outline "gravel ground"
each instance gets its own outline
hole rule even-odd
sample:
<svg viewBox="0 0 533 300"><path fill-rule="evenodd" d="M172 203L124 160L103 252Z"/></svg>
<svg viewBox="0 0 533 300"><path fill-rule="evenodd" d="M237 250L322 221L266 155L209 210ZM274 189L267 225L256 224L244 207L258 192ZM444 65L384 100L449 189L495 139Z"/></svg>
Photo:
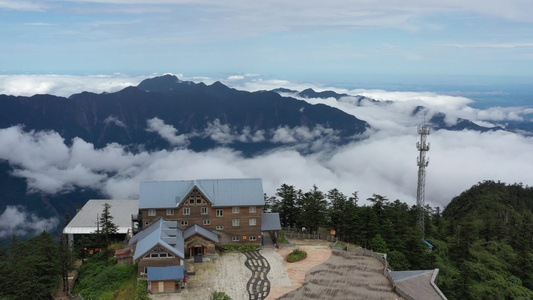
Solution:
<svg viewBox="0 0 533 300"><path fill-rule="evenodd" d="M222 253L219 257L210 262L196 263L188 263L187 266L192 266L197 275L190 276L186 288L180 293L151 295L151 299L166 300L182 299L187 300L207 300L213 291L223 291L235 300L248 300L249 296L246 290L246 285L252 273L244 264L246 257L240 253ZM267 259L271 269L267 276L271 284L271 290L267 299L274 299L286 293L301 287L304 282L306 272L311 268L327 260L331 254L328 242L309 240L311 241L298 241L297 247L266 248L260 251L261 255ZM296 263L286 263L285 258L291 251L298 247L308 252L308 258Z"/></svg>
<svg viewBox="0 0 533 300"><path fill-rule="evenodd" d="M307 272L304 285L298 289L282 296L278 299L344 299L348 300L357 299L371 299L396 300L403 299L393 292L391 284L383 274L383 265L377 259L350 251L338 250L333 250L331 257L325 263L315 266Z"/></svg>
<svg viewBox="0 0 533 300"><path fill-rule="evenodd" d="M187 267L193 267L197 275L189 276L186 288L180 293L157 295L151 295L151 299L172 300L178 299L191 300L208 300L213 291L223 291L235 300L248 300L249 296L246 290L246 285L251 276L251 272L244 264L246 257L241 253L222 253L219 257L210 262L194 263L187 263Z"/></svg>
<svg viewBox="0 0 533 300"><path fill-rule="evenodd" d="M271 284L269 296L265 299L402 299L392 291L392 287L383 274L383 266L378 260L349 251L331 250L328 242L313 240L294 240L298 244L293 247L265 248L260 251L261 255L267 260L270 266L270 270L267 277ZM245 265L246 257L241 253L222 253L219 257L210 262L196 263L188 263L189 268L193 268L197 275L190 276L186 288L180 293L157 295L151 295L152 299L168 300L173 299L208 300L213 291L223 291L235 300L249 300L249 295L246 289L247 283L253 273ZM285 259L290 252L298 247L308 253L307 259L294 263L287 263Z"/></svg>

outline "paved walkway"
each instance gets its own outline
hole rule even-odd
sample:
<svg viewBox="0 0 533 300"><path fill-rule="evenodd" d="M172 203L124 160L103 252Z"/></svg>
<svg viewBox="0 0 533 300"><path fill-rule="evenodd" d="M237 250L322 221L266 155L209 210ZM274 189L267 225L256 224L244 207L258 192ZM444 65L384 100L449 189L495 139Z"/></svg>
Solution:
<svg viewBox="0 0 533 300"><path fill-rule="evenodd" d="M252 271L252 275L250 279L247 284L247 290L249 294L249 299L252 300L264 299L269 295L270 291L270 282L267 277L267 275L270 270L270 266L267 260L261 255L259 251L243 252L247 259L245 262L245 266Z"/></svg>

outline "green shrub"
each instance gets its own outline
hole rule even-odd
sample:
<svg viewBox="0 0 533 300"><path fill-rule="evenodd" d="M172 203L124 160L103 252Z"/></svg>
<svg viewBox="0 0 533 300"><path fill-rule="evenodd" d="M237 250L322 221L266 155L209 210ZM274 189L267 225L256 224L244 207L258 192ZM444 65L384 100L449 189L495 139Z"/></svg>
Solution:
<svg viewBox="0 0 533 300"><path fill-rule="evenodd" d="M149 300L150 298L148 294L147 287L147 282L145 281L140 281L139 283L138 281L135 291L135 300Z"/></svg>
<svg viewBox="0 0 533 300"><path fill-rule="evenodd" d="M255 250L261 246L259 245L222 245L217 248L221 251L245 251L243 252L251 251Z"/></svg>
<svg viewBox="0 0 533 300"><path fill-rule="evenodd" d="M107 293L120 288L121 284L132 277L137 271L135 266L119 265L114 265L106 267L104 262L97 260L93 261L87 261L80 270L80 279L77 288L80 288L79 292L84 298L99 299L109 299L109 295L113 298L113 293Z"/></svg>
<svg viewBox="0 0 533 300"><path fill-rule="evenodd" d="M226 293L223 292L215 291L212 294L212 298L210 299L217 300L232 300L231 296L230 298Z"/></svg>
<svg viewBox="0 0 533 300"><path fill-rule="evenodd" d="M289 262L295 262L300 261L306 258L307 257L307 253L304 251L299 249L295 249L288 255L287 260Z"/></svg>

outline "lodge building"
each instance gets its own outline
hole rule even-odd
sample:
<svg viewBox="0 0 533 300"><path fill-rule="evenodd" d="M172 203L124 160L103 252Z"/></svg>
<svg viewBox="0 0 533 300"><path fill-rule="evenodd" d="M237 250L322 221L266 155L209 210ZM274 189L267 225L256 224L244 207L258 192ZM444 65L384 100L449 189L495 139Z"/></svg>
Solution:
<svg viewBox="0 0 533 300"><path fill-rule="evenodd" d="M241 244L253 244L260 246L264 239L271 239L277 242L278 234L281 227L278 213L263 213L265 203L261 179L255 178L246 179L217 179L174 181L145 181L140 183L140 196L138 200L90 200L65 229L65 234L94 233L98 227L93 216L106 203L111 205L113 220L120 220L120 228L124 227L125 219L130 218L128 248L117 251L115 255L120 263L129 264L138 263L139 278L147 280L151 293L173 292L180 289L186 278L185 260L191 258L200 262L204 256L216 254L216 245Z"/></svg>

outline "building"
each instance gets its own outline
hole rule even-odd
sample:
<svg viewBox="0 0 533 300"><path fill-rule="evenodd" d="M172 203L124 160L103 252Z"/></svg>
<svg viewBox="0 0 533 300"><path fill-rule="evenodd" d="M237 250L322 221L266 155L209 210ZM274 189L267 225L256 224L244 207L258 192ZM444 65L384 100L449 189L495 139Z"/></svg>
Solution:
<svg viewBox="0 0 533 300"><path fill-rule="evenodd" d="M216 254L216 245L239 244L255 244L259 246L266 233L277 241L277 233L281 227L278 213L262 213L265 203L261 179L213 179L205 180L171 181L151 181L141 182L138 214L134 215L132 219L139 231L128 241L133 253L132 262L138 263L140 278L150 279L152 268L157 267L158 272L175 275L170 268L183 267L185 258L194 257L195 261L200 261L204 255ZM166 279L170 282L162 283L158 282L158 290L172 290L172 279ZM179 279L175 279L176 286L179 286ZM153 283L151 291L155 291Z"/></svg>
<svg viewBox="0 0 533 300"><path fill-rule="evenodd" d="M264 215L261 210L265 204L261 179L221 179L174 181L152 181L140 182L139 214L133 218L141 230L148 227L154 222L161 218L171 221L178 221L178 229L185 230L196 224L217 235L221 244L259 244L262 231L262 219Z"/></svg>
<svg viewBox="0 0 533 300"><path fill-rule="evenodd" d="M103 212L103 205L108 202L111 206L110 212L123 240L129 232L134 234L128 241L129 248L118 250L115 254L119 262L125 264L138 263L139 276L151 282L152 291L170 291L180 286L184 279L183 272L174 272L178 266L183 270L185 259L193 257L200 262L204 255L216 254L216 245L236 244L241 245L251 244L259 246L265 238L272 239L277 242L278 232L281 227L278 213L262 213L265 203L261 179L220 179L173 181L146 181L140 183L140 200L89 200L63 231L73 240L75 235L94 234L98 228L99 215ZM159 275L150 274L151 270Z"/></svg>
<svg viewBox="0 0 533 300"><path fill-rule="evenodd" d="M106 203L110 205L109 211L111 216L113 216L113 223L118 227L116 239L119 240L124 240L126 236L132 229L132 225L131 214L138 214L139 200L131 200L133 199L124 200L102 199L98 200L92 199L87 202L77 213L74 217L64 229L63 233L68 235L69 240L71 244L76 240L85 235L85 236L93 234L99 229L99 220Z"/></svg>

